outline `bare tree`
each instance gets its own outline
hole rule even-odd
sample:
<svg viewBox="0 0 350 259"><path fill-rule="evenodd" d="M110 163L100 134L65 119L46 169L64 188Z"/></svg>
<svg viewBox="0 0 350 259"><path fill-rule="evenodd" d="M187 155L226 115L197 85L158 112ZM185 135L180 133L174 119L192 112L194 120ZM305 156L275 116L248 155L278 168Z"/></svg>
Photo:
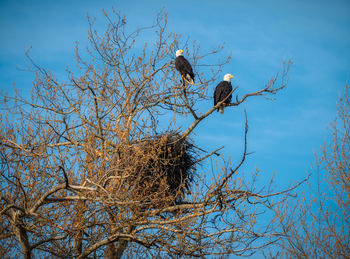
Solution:
<svg viewBox="0 0 350 259"><path fill-rule="evenodd" d="M329 144L322 147L322 153L316 156L315 173L317 177L317 184L309 183L309 188L307 192L300 195L295 203L285 204L279 211L279 217L285 236L279 243L282 248L279 253L288 258L350 258L350 252L350 163L350 134L350 90L348 85L345 85L345 91L344 96L340 98L338 106L338 113L334 123L331 124L332 134L332 140Z"/></svg>
<svg viewBox="0 0 350 259"><path fill-rule="evenodd" d="M84 55L76 48L77 72L67 69L68 81L64 82L55 77L53 73L35 64L27 54L36 73L30 100L17 93L14 97L4 96L2 105L5 112L1 117L0 151L1 161L0 249L4 256L45 256L87 258L104 256L115 258L139 255L152 256L195 256L241 254L248 255L275 241L279 235L271 226L272 220L257 224L258 216L265 211L275 212L272 197L284 198L291 189L273 193L269 187L256 189L255 178L239 176L238 172L248 155L247 146L248 121L243 122L244 136L241 158L234 166L230 160L222 158L212 159L222 148L210 151L197 147L191 138L191 134L201 122L211 115L224 101L206 111L201 111L200 103L212 98L208 86L218 81L217 76L229 61L229 56L214 64L208 63L209 57L219 55L222 45L205 55L195 43L182 42L180 35L166 31L167 15L163 11L158 15L154 25L129 31L126 18L114 11L112 16L104 14L109 24L103 37L94 30L94 21L90 20L89 45ZM184 86L178 73L174 68L174 52L180 47L186 50L195 72L198 84ZM277 74L261 89L238 98L229 106L238 106L251 96L262 96L267 98L285 87L285 78L291 62L284 65L279 84ZM153 34L154 44L142 43L142 33ZM177 120L186 115L190 124L185 126ZM200 166L211 159L213 165L206 167ZM206 174L213 174L215 179L207 179ZM88 61L82 56L90 56Z"/></svg>

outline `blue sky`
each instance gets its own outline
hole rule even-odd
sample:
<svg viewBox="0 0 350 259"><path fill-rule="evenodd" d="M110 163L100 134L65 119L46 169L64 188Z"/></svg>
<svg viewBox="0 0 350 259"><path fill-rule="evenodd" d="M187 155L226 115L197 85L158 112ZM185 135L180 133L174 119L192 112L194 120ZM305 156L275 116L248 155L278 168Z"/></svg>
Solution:
<svg viewBox="0 0 350 259"><path fill-rule="evenodd" d="M23 91L31 87L32 74L18 70L27 65L24 53L32 45L31 55L38 64L52 70L59 76L64 76L66 65L74 65L74 45L77 40L84 46L88 28L86 13L98 18L103 25L102 8L108 11L112 6L126 15L130 26L139 26L151 24L157 12L164 6L168 14L168 30L178 33L200 43L204 52L224 42L225 48L223 55L232 52L232 62L225 67L224 71L236 75L232 83L239 86L238 95L260 89L268 79L281 69L282 60L292 58L294 63L289 74L289 83L287 88L275 96L277 100L271 101L260 98L250 98L242 107L227 109L224 115L214 114L196 130L194 140L202 147L208 150L225 145L224 155L228 158L231 154L234 160L238 160L242 146L243 126L243 109L247 110L249 123L248 150L254 152L248 159L243 170L249 171L257 168L261 169L263 177L272 175L276 171L278 188L286 187L290 182L303 177L314 161L314 154L329 137L328 125L334 119L336 112L336 103L350 77L350 2L338 0L331 1L317 0L275 0L191 1L187 0L169 1L152 0L144 1L94 1L88 0L64 1L33 1L0 0L0 90L10 90L13 82ZM203 112L211 107L213 102L209 101L199 108ZM209 92L216 86L211 85Z"/></svg>
<svg viewBox="0 0 350 259"><path fill-rule="evenodd" d="M232 108L222 116L215 114L198 128L195 138L202 146L215 148L222 145L226 146L225 156L237 155L241 146L242 118L243 108L247 109L250 126L249 137L249 150L255 152L248 161L247 168L260 167L267 175L276 170L283 180L295 179L291 175L303 175L313 161L313 151L318 149L329 135L326 128L335 116L336 102L350 76L350 5L348 1L248 1L75 1L6 1L0 0L0 89L9 91L13 82L24 91L31 87L32 75L19 69L27 66L25 51L32 45L31 55L38 64L54 71L58 76L64 76L66 65L74 66L73 53L75 42L79 41L84 46L88 29L86 14L99 18L103 32L102 8L108 10L113 6L127 15L130 26L139 26L152 23L156 13L164 6L169 15L168 29L200 43L204 51L225 42L224 54L232 53L232 61L224 70L235 75L233 84L239 86L238 94L256 90L281 69L282 60L292 58L294 63L289 74L289 86L276 96L277 101L270 101L260 98L252 98L239 108ZM209 101L200 108L204 110L210 108L211 102Z"/></svg>
<svg viewBox="0 0 350 259"><path fill-rule="evenodd" d="M335 116L336 102L350 76L350 5L348 1L289 1L285 0L249 1L110 1L8 1L0 0L0 89L9 91L13 82L24 91L31 87L32 74L18 70L28 65L24 53L32 45L31 55L38 64L52 70L59 76L64 76L66 65L74 66L73 53L75 42L79 41L81 46L85 45L88 27L86 14L98 18L103 32L102 9L109 10L112 6L126 14L131 27L151 24L157 12L164 6L169 15L168 29L200 43L204 52L224 42L226 47L222 55L232 53L232 62L225 67L225 72L235 74L233 84L239 86L238 95L259 89L273 75L280 70L283 59L293 58L294 64L290 72L288 87L276 96L277 101L270 101L260 98L252 98L239 108L232 108L222 116L215 114L198 128L195 138L203 147L214 148L225 144L225 156L238 156L242 144L243 108L247 109L250 127L249 136L249 150L255 152L246 163L247 171L258 166L267 176L277 170L277 177L286 182L295 179L294 175L304 175L314 160L313 151L318 149L329 135L326 128ZM211 101L200 107L204 111L211 107Z"/></svg>

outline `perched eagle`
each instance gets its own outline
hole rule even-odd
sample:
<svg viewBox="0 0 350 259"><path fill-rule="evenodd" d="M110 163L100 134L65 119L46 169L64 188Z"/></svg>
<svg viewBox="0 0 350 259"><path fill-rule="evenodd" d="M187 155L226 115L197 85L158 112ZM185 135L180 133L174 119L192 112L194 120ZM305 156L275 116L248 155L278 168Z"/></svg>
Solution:
<svg viewBox="0 0 350 259"><path fill-rule="evenodd" d="M184 79L191 84L194 84L194 79L195 75L194 75L192 67L188 60L183 57L183 50L177 50L176 52L175 67L180 73L183 79L183 83L184 81Z"/></svg>
<svg viewBox="0 0 350 259"><path fill-rule="evenodd" d="M224 112L224 108L226 105L231 103L232 95L231 90L232 92L232 89L231 80L234 76L230 74L226 74L224 77L223 81L220 82L216 87L214 94L214 106L221 101L223 101L230 93L230 95L225 101L218 109L222 115Z"/></svg>

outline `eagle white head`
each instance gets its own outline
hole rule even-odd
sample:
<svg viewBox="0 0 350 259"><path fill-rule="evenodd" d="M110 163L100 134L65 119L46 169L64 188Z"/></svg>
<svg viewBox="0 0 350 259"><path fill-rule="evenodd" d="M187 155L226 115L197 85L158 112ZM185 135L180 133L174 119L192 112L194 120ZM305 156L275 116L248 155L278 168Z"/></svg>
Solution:
<svg viewBox="0 0 350 259"><path fill-rule="evenodd" d="M176 53L176 57L184 55L183 54L184 50L180 49L182 50L177 50Z"/></svg>
<svg viewBox="0 0 350 259"><path fill-rule="evenodd" d="M223 79L224 81L231 82L231 79L235 77L234 76L230 74L225 74L225 75Z"/></svg>

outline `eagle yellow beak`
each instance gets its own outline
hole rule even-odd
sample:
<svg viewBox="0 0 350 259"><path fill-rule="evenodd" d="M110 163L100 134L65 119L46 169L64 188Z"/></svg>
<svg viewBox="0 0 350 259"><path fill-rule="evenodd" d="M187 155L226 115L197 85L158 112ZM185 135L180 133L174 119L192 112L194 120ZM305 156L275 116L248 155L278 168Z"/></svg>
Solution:
<svg viewBox="0 0 350 259"><path fill-rule="evenodd" d="M230 75L230 78L234 78L234 76L232 75Z"/></svg>

